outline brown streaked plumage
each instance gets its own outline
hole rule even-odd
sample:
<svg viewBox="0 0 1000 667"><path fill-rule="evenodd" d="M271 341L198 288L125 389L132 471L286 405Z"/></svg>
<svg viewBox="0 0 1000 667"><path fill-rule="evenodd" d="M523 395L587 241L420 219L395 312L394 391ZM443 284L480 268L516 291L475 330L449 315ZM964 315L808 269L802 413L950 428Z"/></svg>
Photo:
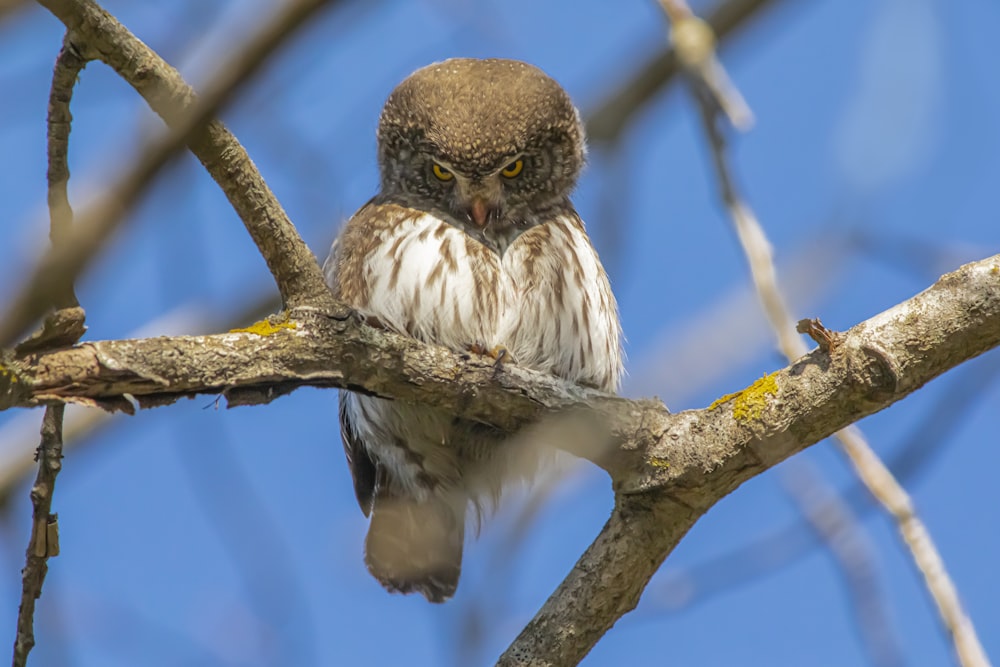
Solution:
<svg viewBox="0 0 1000 667"><path fill-rule="evenodd" d="M506 348L518 364L606 390L617 389L622 367L620 332L616 304L604 271L569 198L583 164L584 148L580 116L561 87L536 67L515 61L454 59L419 69L392 92L382 113L378 133L381 192L353 216L335 242L324 269L335 296L394 331L457 350ZM342 437L359 504L371 520L364 557L369 570L389 591L419 592L437 603L453 595L459 578L467 508L496 501L505 482L530 474L540 455L504 443L502 435L485 425L460 420L447 413L420 405L341 392L340 418Z"/></svg>

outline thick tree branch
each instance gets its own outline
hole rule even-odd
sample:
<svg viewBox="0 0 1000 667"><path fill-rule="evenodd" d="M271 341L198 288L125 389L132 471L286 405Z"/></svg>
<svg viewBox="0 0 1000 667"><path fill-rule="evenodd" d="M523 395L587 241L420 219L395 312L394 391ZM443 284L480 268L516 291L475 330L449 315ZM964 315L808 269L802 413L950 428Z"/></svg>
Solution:
<svg viewBox="0 0 1000 667"><path fill-rule="evenodd" d="M656 599L647 613L677 613L749 582L763 578L809 556L819 544L811 535L815 535L812 526L803 518L799 518L717 556L683 569L676 570L646 596ZM915 479L919 473L926 471L949 437L963 423L992 385L1000 380L1000 354L994 351L955 373L950 374L947 386L941 387L939 400L908 428L909 435L903 438L903 445L897 444L888 463L895 476L902 482ZM870 493L859 481L840 493L839 498L852 511L863 517L875 509Z"/></svg>
<svg viewBox="0 0 1000 667"><path fill-rule="evenodd" d="M583 406L603 417L615 441L623 445L618 454L603 463L634 493L681 480L692 462L725 461L727 445L764 436L760 425L766 422L769 447L760 453L769 464L899 399L946 370L1000 343L1000 255L965 266L943 277L929 289L840 335L832 355L817 351L729 399L741 419L717 409L669 415L658 402L626 400L567 383L560 379L512 366L497 368L488 360L458 354L363 325L346 307L328 313L307 309L292 312L288 324L258 328L260 332L92 342L66 349L9 358L0 376L0 408L36 405L42 401L119 402L128 394L144 405L158 405L200 393L227 393L237 404L266 402L279 394L303 385L349 388L397 399L426 403L510 430L549 413ZM683 439L698 429L697 446ZM703 449L701 443L713 439L718 443Z"/></svg>
<svg viewBox="0 0 1000 667"><path fill-rule="evenodd" d="M644 465L615 480L620 490L649 492L618 496L615 511L599 537L501 659L499 665L575 665L619 617L636 605L642 588L684 534L709 507L746 480L811 444L911 393L948 368L1000 344L1000 255L949 273L924 292L840 334L832 354L816 350L783 370L770 375L709 409L670 416L643 414L643 421L635 423L636 444L649 447L642 454Z"/></svg>
<svg viewBox="0 0 1000 667"><path fill-rule="evenodd" d="M1000 344L1000 255L961 267L920 294L844 332L829 353L817 350L708 408L671 415L656 401L629 401L571 385L554 378L514 367L496 369L487 360L473 359L367 327L345 310L324 314L311 310L295 311L285 327L260 327L261 332L87 343L60 351L32 354L9 360L0 379L2 407L58 400L125 404L122 394L130 394L143 405L155 405L203 392L223 392L239 403L264 402L299 385L334 386L435 405L509 430L553 412L573 410L606 426L614 447L603 451L574 451L608 469L619 492L615 510L604 531L502 659L501 664L576 664L619 617L636 605L645 584L684 534L707 509L746 480L846 426L894 403L954 366Z"/></svg>
<svg viewBox="0 0 1000 667"><path fill-rule="evenodd" d="M265 403L299 386L343 387L400 399L434 403L457 413L511 430L547 411L595 400L610 403L627 401L573 385L556 378L511 366L496 369L491 359L455 354L443 348L424 345L412 339L370 328L345 307L333 312L304 309L292 312L289 320L275 326L265 322L250 328L260 333L238 332L223 334L89 342L53 353L30 354L14 359L0 381L0 397L8 389L7 400L0 399L0 407L37 405L41 401L67 401L129 410L131 404L121 397L132 396L143 406L164 404L201 393L224 393L232 404Z"/></svg>
<svg viewBox="0 0 1000 667"><path fill-rule="evenodd" d="M635 605L645 583L680 538L705 510L743 481L835 431L902 398L942 372L1000 343L1000 260L1000 255L965 267L944 277L928 290L839 336L832 354L816 351L711 409L671 415L657 402L621 400L512 366L497 370L491 364L367 327L345 309L334 312L295 311L287 327L261 329L266 335L247 333L86 343L69 349L23 356L10 361L0 383L4 407L56 400L127 404L125 393L150 406L203 392L224 392L241 402L263 402L300 385L335 386L437 405L461 415L511 429L550 412L587 406L589 413L601 415L619 448L604 452L577 452L608 468L622 494L604 535L616 534L615 539L599 539L503 659L510 665L526 650L563 665L585 654L619 616ZM594 605L572 605L582 599L594 599Z"/></svg>

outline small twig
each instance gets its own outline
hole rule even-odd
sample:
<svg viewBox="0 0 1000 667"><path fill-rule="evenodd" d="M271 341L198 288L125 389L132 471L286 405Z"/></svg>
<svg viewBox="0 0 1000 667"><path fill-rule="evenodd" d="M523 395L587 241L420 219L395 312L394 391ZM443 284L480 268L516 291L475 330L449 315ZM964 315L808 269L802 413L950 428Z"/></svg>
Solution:
<svg viewBox="0 0 1000 667"><path fill-rule="evenodd" d="M72 119L70 104L78 77L88 62L74 43L72 33L67 31L53 71L53 79L50 93L47 123L48 132L47 143L47 177L48 187L47 196L50 219L50 241L53 247L61 247L69 244L73 229L73 211L69 202L67 188L70 175L68 163L68 148ZM53 292L51 302L58 309L79 307L72 281L65 281Z"/></svg>
<svg viewBox="0 0 1000 667"><path fill-rule="evenodd" d="M52 500L56 478L61 468L64 405L47 405L42 423L40 444L36 452L38 472L30 494L33 508L31 533L26 552L26 561L22 573L22 593L19 607L12 663L13 667L23 667L35 642L33 631L35 602L41 595L50 557L58 556L59 550L57 515L51 512ZM67 197L68 169L68 141L71 128L70 103L78 76L87 63L73 43L71 33L67 32L54 67L49 100L47 149L48 157L48 200L50 216L50 237L53 248L63 247L69 241L74 216ZM54 343L74 343L84 332L84 316L71 282L62 284L51 296L51 304L58 309L34 341L38 347Z"/></svg>
<svg viewBox="0 0 1000 667"><path fill-rule="evenodd" d="M171 128L150 144L99 201L82 213L66 244L55 247L40 260L29 279L0 319L0 346L9 346L84 269L134 206L155 176L188 143L213 176L220 181L237 210L275 277L285 305L329 304L331 297L314 258L240 146L222 125L211 120L233 97L237 89L255 73L287 38L330 0L299 0L282 5L274 17L254 36L244 41L229 62L223 65L199 98L169 66L91 0L38 0L86 42L94 57L105 61L137 87L142 87L153 108L165 118Z"/></svg>
<svg viewBox="0 0 1000 667"><path fill-rule="evenodd" d="M963 610L954 587L937 550L923 524L916 515L909 496L874 452L855 426L835 434L842 450L850 460L857 475L895 520L917 568L921 571L944 624L951 634L957 655L964 667L978 667L989 664L972 624ZM808 352L797 331L778 284L769 242L763 229L752 210L738 193L729 163L725 140L719 117L719 107L695 85L696 96L711 147L713 160L721 194L747 258L753 282L785 356L792 361Z"/></svg>
<svg viewBox="0 0 1000 667"><path fill-rule="evenodd" d="M52 496L56 477L61 468L62 448L61 430L64 405L53 405L46 408L41 431L41 443L38 449L38 473L31 491L31 497L33 509L31 534L26 553L26 562L22 572L22 592L17 621L17 629L12 663L13 667L24 667L27 663L28 654L34 646L33 621L36 600L40 597L48 566L47 559L59 554L57 514L51 513Z"/></svg>
<svg viewBox="0 0 1000 667"><path fill-rule="evenodd" d="M799 320L796 326L796 333L809 335L817 344L822 352L829 353L835 350L838 340L837 332L832 331L823 326L819 318Z"/></svg>

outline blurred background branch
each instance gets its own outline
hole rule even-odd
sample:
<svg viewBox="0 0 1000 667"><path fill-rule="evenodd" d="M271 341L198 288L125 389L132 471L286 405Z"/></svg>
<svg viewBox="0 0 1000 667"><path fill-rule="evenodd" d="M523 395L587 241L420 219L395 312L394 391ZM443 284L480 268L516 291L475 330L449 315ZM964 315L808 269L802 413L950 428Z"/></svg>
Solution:
<svg viewBox="0 0 1000 667"><path fill-rule="evenodd" d="M644 109L649 101L669 83L680 71L680 64L675 46L665 43L663 49L642 66L634 71L597 107L587 114L587 128L589 140L599 144L616 142L635 116ZM774 0L729 0L721 2L706 15L705 22L715 37L720 42L769 9L773 5L780 4Z"/></svg>
<svg viewBox="0 0 1000 667"><path fill-rule="evenodd" d="M898 667L904 663L900 640L892 625L889 613L889 605L875 564L877 560L870 541L866 537L858 518L810 464L799 461L783 469L782 481L786 490L799 507L826 550L832 555L839 571L843 576L855 610L856 628L868 652L871 664L877 667Z"/></svg>
<svg viewBox="0 0 1000 667"><path fill-rule="evenodd" d="M735 126L745 128L748 111L743 111L742 98L731 85L714 56L714 42L708 43L702 28L701 43L691 39L678 43L677 38L683 34L677 22L696 22L682 0L663 0L666 12L674 25L673 36L675 48L684 48L695 52L681 58L698 104L709 143L722 200L729 213L748 262L752 279L782 352L791 363L808 352L799 335L778 284L770 243L755 214L735 186L723 128L724 116ZM943 623L952 637L956 654L964 667L984 667L989 664L972 622L962 607L956 590L937 548L907 493L867 442L858 427L852 425L835 436L860 479L896 522L916 566L922 574Z"/></svg>

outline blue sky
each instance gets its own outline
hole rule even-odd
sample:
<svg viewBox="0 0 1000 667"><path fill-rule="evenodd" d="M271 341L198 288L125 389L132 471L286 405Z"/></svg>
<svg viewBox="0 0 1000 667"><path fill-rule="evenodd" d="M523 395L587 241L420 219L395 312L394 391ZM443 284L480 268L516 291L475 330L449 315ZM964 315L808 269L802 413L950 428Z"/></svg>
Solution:
<svg viewBox="0 0 1000 667"><path fill-rule="evenodd" d="M569 460L521 539L512 539L527 497L515 491L467 552L459 595L443 607L386 593L364 571L361 554L366 522L355 504L337 435L335 395L331 391L301 390L266 407L217 410L209 396L111 421L69 449L56 494L63 554L53 560L36 621L38 665L490 665L556 586L605 522L613 500L606 474ZM1000 6L987 0L817 0L807 3L776 0L771 9L725 45L723 61L757 116L752 132L732 139L738 181L769 235L794 312L842 330L918 292L958 264L1000 252L1000 228L995 197L1000 171L1000 88L996 84ZM395 83L423 64L453 56L501 56L533 61L564 84L586 115L660 47L666 30L654 1L347 2L321 16L224 113L315 253L324 258L337 226L375 192L374 130L380 106ZM803 524L787 480L819 475L813 488L849 491L859 519L853 534L903 665L948 665L951 651L933 607L890 522L857 493L845 460L831 443L823 443L738 489L704 516L654 578L638 609L614 627L583 664L816 665L872 664L842 570ZM745 262L717 196L698 116L683 87L671 86L638 112L616 146L595 145L575 199L612 277L628 341L627 395L659 395L674 409L698 408L784 364L749 291ZM93 339L221 330L243 309L275 290L266 268L225 200L194 159L187 155L163 174L132 218L78 285ZM1000 538L997 489L1000 356L994 351L860 424L878 452L902 465L905 483L934 536L989 655L1000 657ZM63 26L33 6L0 26L0 239L0 301L6 300L44 242L45 100ZM130 88L97 62L82 75L73 106L71 198L78 206L120 170L158 120ZM273 6L265 0L110 4L107 8L196 84ZM0 546L0 631L13 632L30 507L24 482L3 507ZM0 475L32 440L41 412L0 414Z"/></svg>

